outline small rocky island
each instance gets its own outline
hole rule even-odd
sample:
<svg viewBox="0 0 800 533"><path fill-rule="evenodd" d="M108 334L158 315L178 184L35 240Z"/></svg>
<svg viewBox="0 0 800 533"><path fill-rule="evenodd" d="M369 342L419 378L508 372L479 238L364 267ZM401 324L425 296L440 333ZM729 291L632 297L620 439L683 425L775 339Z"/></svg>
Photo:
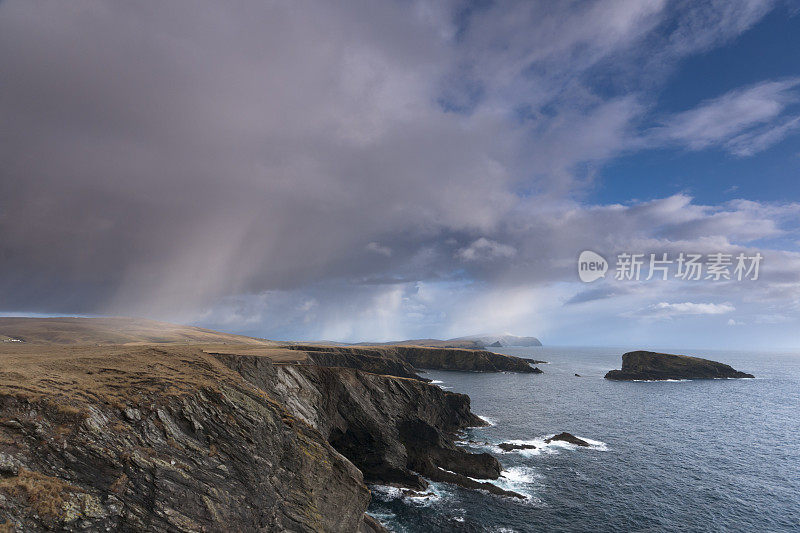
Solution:
<svg viewBox="0 0 800 533"><path fill-rule="evenodd" d="M648 351L634 351L626 353L622 356L622 370L610 370L605 376L606 379L630 381L637 380L703 379L728 378L753 378L753 375L736 370L726 364L691 356L660 353Z"/></svg>
<svg viewBox="0 0 800 533"><path fill-rule="evenodd" d="M553 436L549 438L545 439L545 443L548 444L554 441L561 441L569 443L575 445L583 447L589 447L590 445L588 442L576 436L566 432L562 432Z"/></svg>

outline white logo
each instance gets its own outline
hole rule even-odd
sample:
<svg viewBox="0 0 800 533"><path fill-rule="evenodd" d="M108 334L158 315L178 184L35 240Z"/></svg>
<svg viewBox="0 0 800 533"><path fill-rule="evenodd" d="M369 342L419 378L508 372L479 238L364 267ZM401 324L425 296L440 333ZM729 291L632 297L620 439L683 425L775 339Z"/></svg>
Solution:
<svg viewBox="0 0 800 533"><path fill-rule="evenodd" d="M608 269L608 263L602 256L592 251L587 250L580 253L578 261L578 273L582 282L592 282L602 277L604 277Z"/></svg>

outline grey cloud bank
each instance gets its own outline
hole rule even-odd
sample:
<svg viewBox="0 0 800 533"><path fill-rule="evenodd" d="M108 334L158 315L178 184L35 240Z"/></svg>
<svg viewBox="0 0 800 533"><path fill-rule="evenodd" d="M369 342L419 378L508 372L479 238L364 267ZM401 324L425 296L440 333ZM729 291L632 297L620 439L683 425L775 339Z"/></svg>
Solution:
<svg viewBox="0 0 800 533"><path fill-rule="evenodd" d="M761 286L696 287L665 302L666 286L586 290L576 285L574 262L578 251L745 251L793 232L800 216L798 204L733 201L718 205L699 205L688 194L603 206L584 200L592 184L592 166L640 147L678 144L694 151L714 144L744 157L768 147L796 130L796 118L784 112L796 98L797 80L766 80L652 123L647 95L682 57L722 44L746 30L771 8L764 2L722 3L713 23L699 6L670 7L663 2L586 3L572 10L565 4L519 2L479 9L451 2L237 3L189 2L150 3L6 1L0 4L0 162L0 309L11 312L122 314L198 323L269 337L344 340L453 337L487 329L568 339L564 323L602 314L621 317L631 305L731 305L720 325L745 308L760 316L791 315L798 302L799 254L779 247L767 250ZM632 86L626 93L603 98L585 82L598 67L614 63L614 77ZM590 337L614 321L585 329Z"/></svg>

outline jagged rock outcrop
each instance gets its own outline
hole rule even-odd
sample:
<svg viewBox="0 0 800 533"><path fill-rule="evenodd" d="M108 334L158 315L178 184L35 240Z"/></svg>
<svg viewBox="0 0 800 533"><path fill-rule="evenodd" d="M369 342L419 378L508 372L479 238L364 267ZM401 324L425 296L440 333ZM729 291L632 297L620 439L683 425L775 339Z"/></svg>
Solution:
<svg viewBox="0 0 800 533"><path fill-rule="evenodd" d="M588 442L567 432L562 432L546 439L545 438L545 443L550 443L554 441L561 441L583 447L589 447L590 445Z"/></svg>
<svg viewBox="0 0 800 533"><path fill-rule="evenodd" d="M497 446L502 450L508 452L517 450L536 449L536 445L527 444L505 443L501 443Z"/></svg>
<svg viewBox="0 0 800 533"><path fill-rule="evenodd" d="M366 481L393 484L419 490L428 487L424 477L490 491L499 494L519 496L489 483L476 481L469 478L498 479L501 465L490 453L472 454L456 446L453 441L453 433L465 427L486 425L484 421L471 413L469 396L453 393L415 379L365 373L354 369L325 367L314 365L277 365L265 358L254 356L219 356L222 361L259 388L270 391L298 417L316 429L341 453L350 460L363 472Z"/></svg>
<svg viewBox="0 0 800 533"><path fill-rule="evenodd" d="M606 379L615 380L652 380L687 379L742 378L753 378L753 375L738 371L726 364L695 357L646 351L635 351L622 354L622 370L610 370L605 376Z"/></svg>
<svg viewBox="0 0 800 533"><path fill-rule="evenodd" d="M363 515L370 497L359 470L321 437L320 432L298 419L275 399L197 349L155 350L151 348L93 351L88 349L58 352L56 356L14 360L13 373L4 370L0 394L0 524L8 531L82 530L149 531L375 531L377 526Z"/></svg>

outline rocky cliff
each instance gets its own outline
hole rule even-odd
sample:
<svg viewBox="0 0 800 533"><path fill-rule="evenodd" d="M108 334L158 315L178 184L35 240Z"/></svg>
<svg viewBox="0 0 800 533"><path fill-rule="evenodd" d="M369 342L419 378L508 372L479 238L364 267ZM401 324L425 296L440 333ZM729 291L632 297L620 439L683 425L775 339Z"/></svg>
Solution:
<svg viewBox="0 0 800 533"><path fill-rule="evenodd" d="M471 478L494 479L499 477L501 466L494 457L486 453L474 454L464 451L453 443L454 432L465 427L486 425L484 421L471 414L469 396L445 391L416 379L373 374L347 368L335 368L312 365L274 364L262 357L220 356L221 360L259 388L269 391L295 415L319 431L332 446L349 459L363 472L366 481L422 489L428 485L425 477L512 496L518 495L503 490L487 482L478 482Z"/></svg>
<svg viewBox="0 0 800 533"><path fill-rule="evenodd" d="M411 346L398 346L385 348L417 369L430 369L485 372L496 372L505 371L525 373L534 373L538 372L526 361L518 357L495 353L483 350L448 349Z"/></svg>
<svg viewBox="0 0 800 533"><path fill-rule="evenodd" d="M351 368L377 374L382 374L428 381L418 375L413 366L400 357L393 349L381 347L369 348L339 347L335 346L291 345L286 348L305 353L307 360L319 366Z"/></svg>
<svg viewBox="0 0 800 533"><path fill-rule="evenodd" d="M301 531L369 531L371 522L363 514L370 496L360 471L321 437L319 431L299 420L277 400L198 349L97 349L83 348L47 353L4 355L0 391L0 522L6 531L82 530L153 531L232 531L284 530Z"/></svg>
<svg viewBox="0 0 800 533"><path fill-rule="evenodd" d="M680 379L745 378L753 378L753 375L738 371L725 364L705 359L694 357L645 351L626 352L622 357L622 370L610 370L605 376L606 379L615 380L657 380Z"/></svg>
<svg viewBox="0 0 800 533"><path fill-rule="evenodd" d="M418 379L423 379L415 373L415 369L445 370L491 372L507 371L525 373L536 373L541 371L532 367L526 359L482 350L443 348L435 348L415 346L374 346L352 347L301 345L291 345L284 348L305 352L309 359L321 366L342 366L371 372Z"/></svg>
<svg viewBox="0 0 800 533"><path fill-rule="evenodd" d="M470 412L469 396L444 391L420 379L398 349L368 355L327 350L299 352L285 349L241 347L241 351L268 355L239 355L234 347L226 347L227 353L208 353L210 347L179 345L137 346L9 346L0 351L0 531L89 530L150 531L381 531L382 527L364 513L371 497L365 481L423 489L429 480L442 481L516 497L485 480L497 479L501 466L491 454L470 454L454 444L453 433L464 427L485 423Z"/></svg>

